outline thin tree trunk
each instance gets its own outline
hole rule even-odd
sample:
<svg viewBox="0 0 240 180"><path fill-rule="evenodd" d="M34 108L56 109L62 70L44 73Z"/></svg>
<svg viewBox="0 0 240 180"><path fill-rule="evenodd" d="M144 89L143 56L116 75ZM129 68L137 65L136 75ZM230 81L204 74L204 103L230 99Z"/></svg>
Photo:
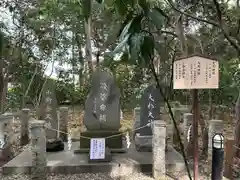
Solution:
<svg viewBox="0 0 240 180"><path fill-rule="evenodd" d="M4 80L3 67L3 63L4 59L0 57L0 110L2 113L4 108L3 105L4 104L3 99L4 85Z"/></svg>
<svg viewBox="0 0 240 180"><path fill-rule="evenodd" d="M4 79L4 84L2 96L1 109L1 113L4 113L6 109L7 99L8 85L8 83L9 77L7 73Z"/></svg>
<svg viewBox="0 0 240 180"><path fill-rule="evenodd" d="M86 50L85 48L86 52L85 52L86 54L86 58L88 65L88 71L90 74L93 70L92 55L91 37L91 15L86 22L85 20L85 27L86 43Z"/></svg>
<svg viewBox="0 0 240 180"><path fill-rule="evenodd" d="M240 145L240 91L239 89L239 93L235 108L236 116L236 121L235 132L234 136L235 142L236 147L234 148L235 150L235 155L236 157L240 157L240 149L239 151Z"/></svg>
<svg viewBox="0 0 240 180"><path fill-rule="evenodd" d="M83 73L84 67L84 59L82 53L82 48L80 39L80 35L78 33L76 36L76 40L78 48L78 60L80 64L79 73L78 72L79 78L79 86L81 87L84 83Z"/></svg>

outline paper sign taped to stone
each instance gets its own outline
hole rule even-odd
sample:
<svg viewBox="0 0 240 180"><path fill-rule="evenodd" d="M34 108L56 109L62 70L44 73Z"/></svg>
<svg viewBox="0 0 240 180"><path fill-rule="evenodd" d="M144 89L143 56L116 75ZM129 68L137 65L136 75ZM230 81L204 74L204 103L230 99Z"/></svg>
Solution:
<svg viewBox="0 0 240 180"><path fill-rule="evenodd" d="M92 138L90 144L90 159L93 160L101 159L105 159L105 139L103 138Z"/></svg>
<svg viewBox="0 0 240 180"><path fill-rule="evenodd" d="M218 61L209 59L202 57L196 56L178 60L174 62L173 73L174 83L173 88L176 89L217 89L219 86L219 65Z"/></svg>

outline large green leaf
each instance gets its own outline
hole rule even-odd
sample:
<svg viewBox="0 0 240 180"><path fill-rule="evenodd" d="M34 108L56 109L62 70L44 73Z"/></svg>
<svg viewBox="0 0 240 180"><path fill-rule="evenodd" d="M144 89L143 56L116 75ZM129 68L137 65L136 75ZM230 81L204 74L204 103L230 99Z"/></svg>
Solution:
<svg viewBox="0 0 240 180"><path fill-rule="evenodd" d="M149 11L150 7L150 6L148 2L146 1L148 0L139 0L138 3L140 5L146 15Z"/></svg>
<svg viewBox="0 0 240 180"><path fill-rule="evenodd" d="M154 55L154 46L155 48L154 38L151 34L147 34L149 35L144 36L144 38L143 42L141 46L141 54L145 61L145 62L147 66L152 59L153 59Z"/></svg>
<svg viewBox="0 0 240 180"><path fill-rule="evenodd" d="M124 28L121 33L119 37L119 40L122 41L128 33L130 28L133 21L134 20L130 20L126 26Z"/></svg>
<svg viewBox="0 0 240 180"><path fill-rule="evenodd" d="M142 20L144 16L144 14L141 14L133 18L133 20L129 29L129 33L132 33L130 34L135 33L139 33L141 30L142 29L141 24Z"/></svg>
<svg viewBox="0 0 240 180"><path fill-rule="evenodd" d="M140 60L141 48L142 42L143 44L144 36L141 34L143 33L134 33L134 35L133 33L129 39L129 51L131 58L132 61L136 63L137 62Z"/></svg>
<svg viewBox="0 0 240 180"><path fill-rule="evenodd" d="M123 29L119 37L119 40L122 41L126 35L127 34L132 34L137 33L141 31L141 23L143 16L143 14L141 14L137 16L132 19L129 20L127 24Z"/></svg>
<svg viewBox="0 0 240 180"><path fill-rule="evenodd" d="M123 16L127 13L128 13L128 8L126 0L115 0L114 4L115 6L115 7L120 15Z"/></svg>
<svg viewBox="0 0 240 180"><path fill-rule="evenodd" d="M148 13L148 16L157 29L161 29L164 23L164 21L165 17L160 13L158 9L154 8L155 9L151 9Z"/></svg>
<svg viewBox="0 0 240 180"><path fill-rule="evenodd" d="M92 4L92 1L91 3L92 0L82 0L82 7L83 13L85 20L88 20L89 16L90 18L91 12L92 6L91 8Z"/></svg>
<svg viewBox="0 0 240 180"><path fill-rule="evenodd" d="M114 50L112 54L113 55L114 55L123 51L124 47L126 47L128 41L130 36L130 34L127 34L124 38L117 46Z"/></svg>

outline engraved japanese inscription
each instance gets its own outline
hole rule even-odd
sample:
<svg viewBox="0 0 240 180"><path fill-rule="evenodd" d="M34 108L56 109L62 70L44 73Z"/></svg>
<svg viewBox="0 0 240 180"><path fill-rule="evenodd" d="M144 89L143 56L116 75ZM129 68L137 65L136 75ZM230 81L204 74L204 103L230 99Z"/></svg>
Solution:
<svg viewBox="0 0 240 180"><path fill-rule="evenodd" d="M145 89L141 99L141 104L140 121L140 125L141 127L147 125L147 124L151 125L141 129L140 130L140 135L152 135L152 127L151 129L154 120L159 120L160 118L160 112L161 96L158 89L154 86L156 85L150 85Z"/></svg>

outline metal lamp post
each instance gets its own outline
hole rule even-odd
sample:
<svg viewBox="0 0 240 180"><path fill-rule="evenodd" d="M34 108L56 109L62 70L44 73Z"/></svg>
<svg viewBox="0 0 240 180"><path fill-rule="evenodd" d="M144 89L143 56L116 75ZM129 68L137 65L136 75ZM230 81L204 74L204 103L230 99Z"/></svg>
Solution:
<svg viewBox="0 0 240 180"><path fill-rule="evenodd" d="M224 138L222 134L215 134L212 139L212 172L211 179L214 180L222 180L223 174L223 169L224 151Z"/></svg>

